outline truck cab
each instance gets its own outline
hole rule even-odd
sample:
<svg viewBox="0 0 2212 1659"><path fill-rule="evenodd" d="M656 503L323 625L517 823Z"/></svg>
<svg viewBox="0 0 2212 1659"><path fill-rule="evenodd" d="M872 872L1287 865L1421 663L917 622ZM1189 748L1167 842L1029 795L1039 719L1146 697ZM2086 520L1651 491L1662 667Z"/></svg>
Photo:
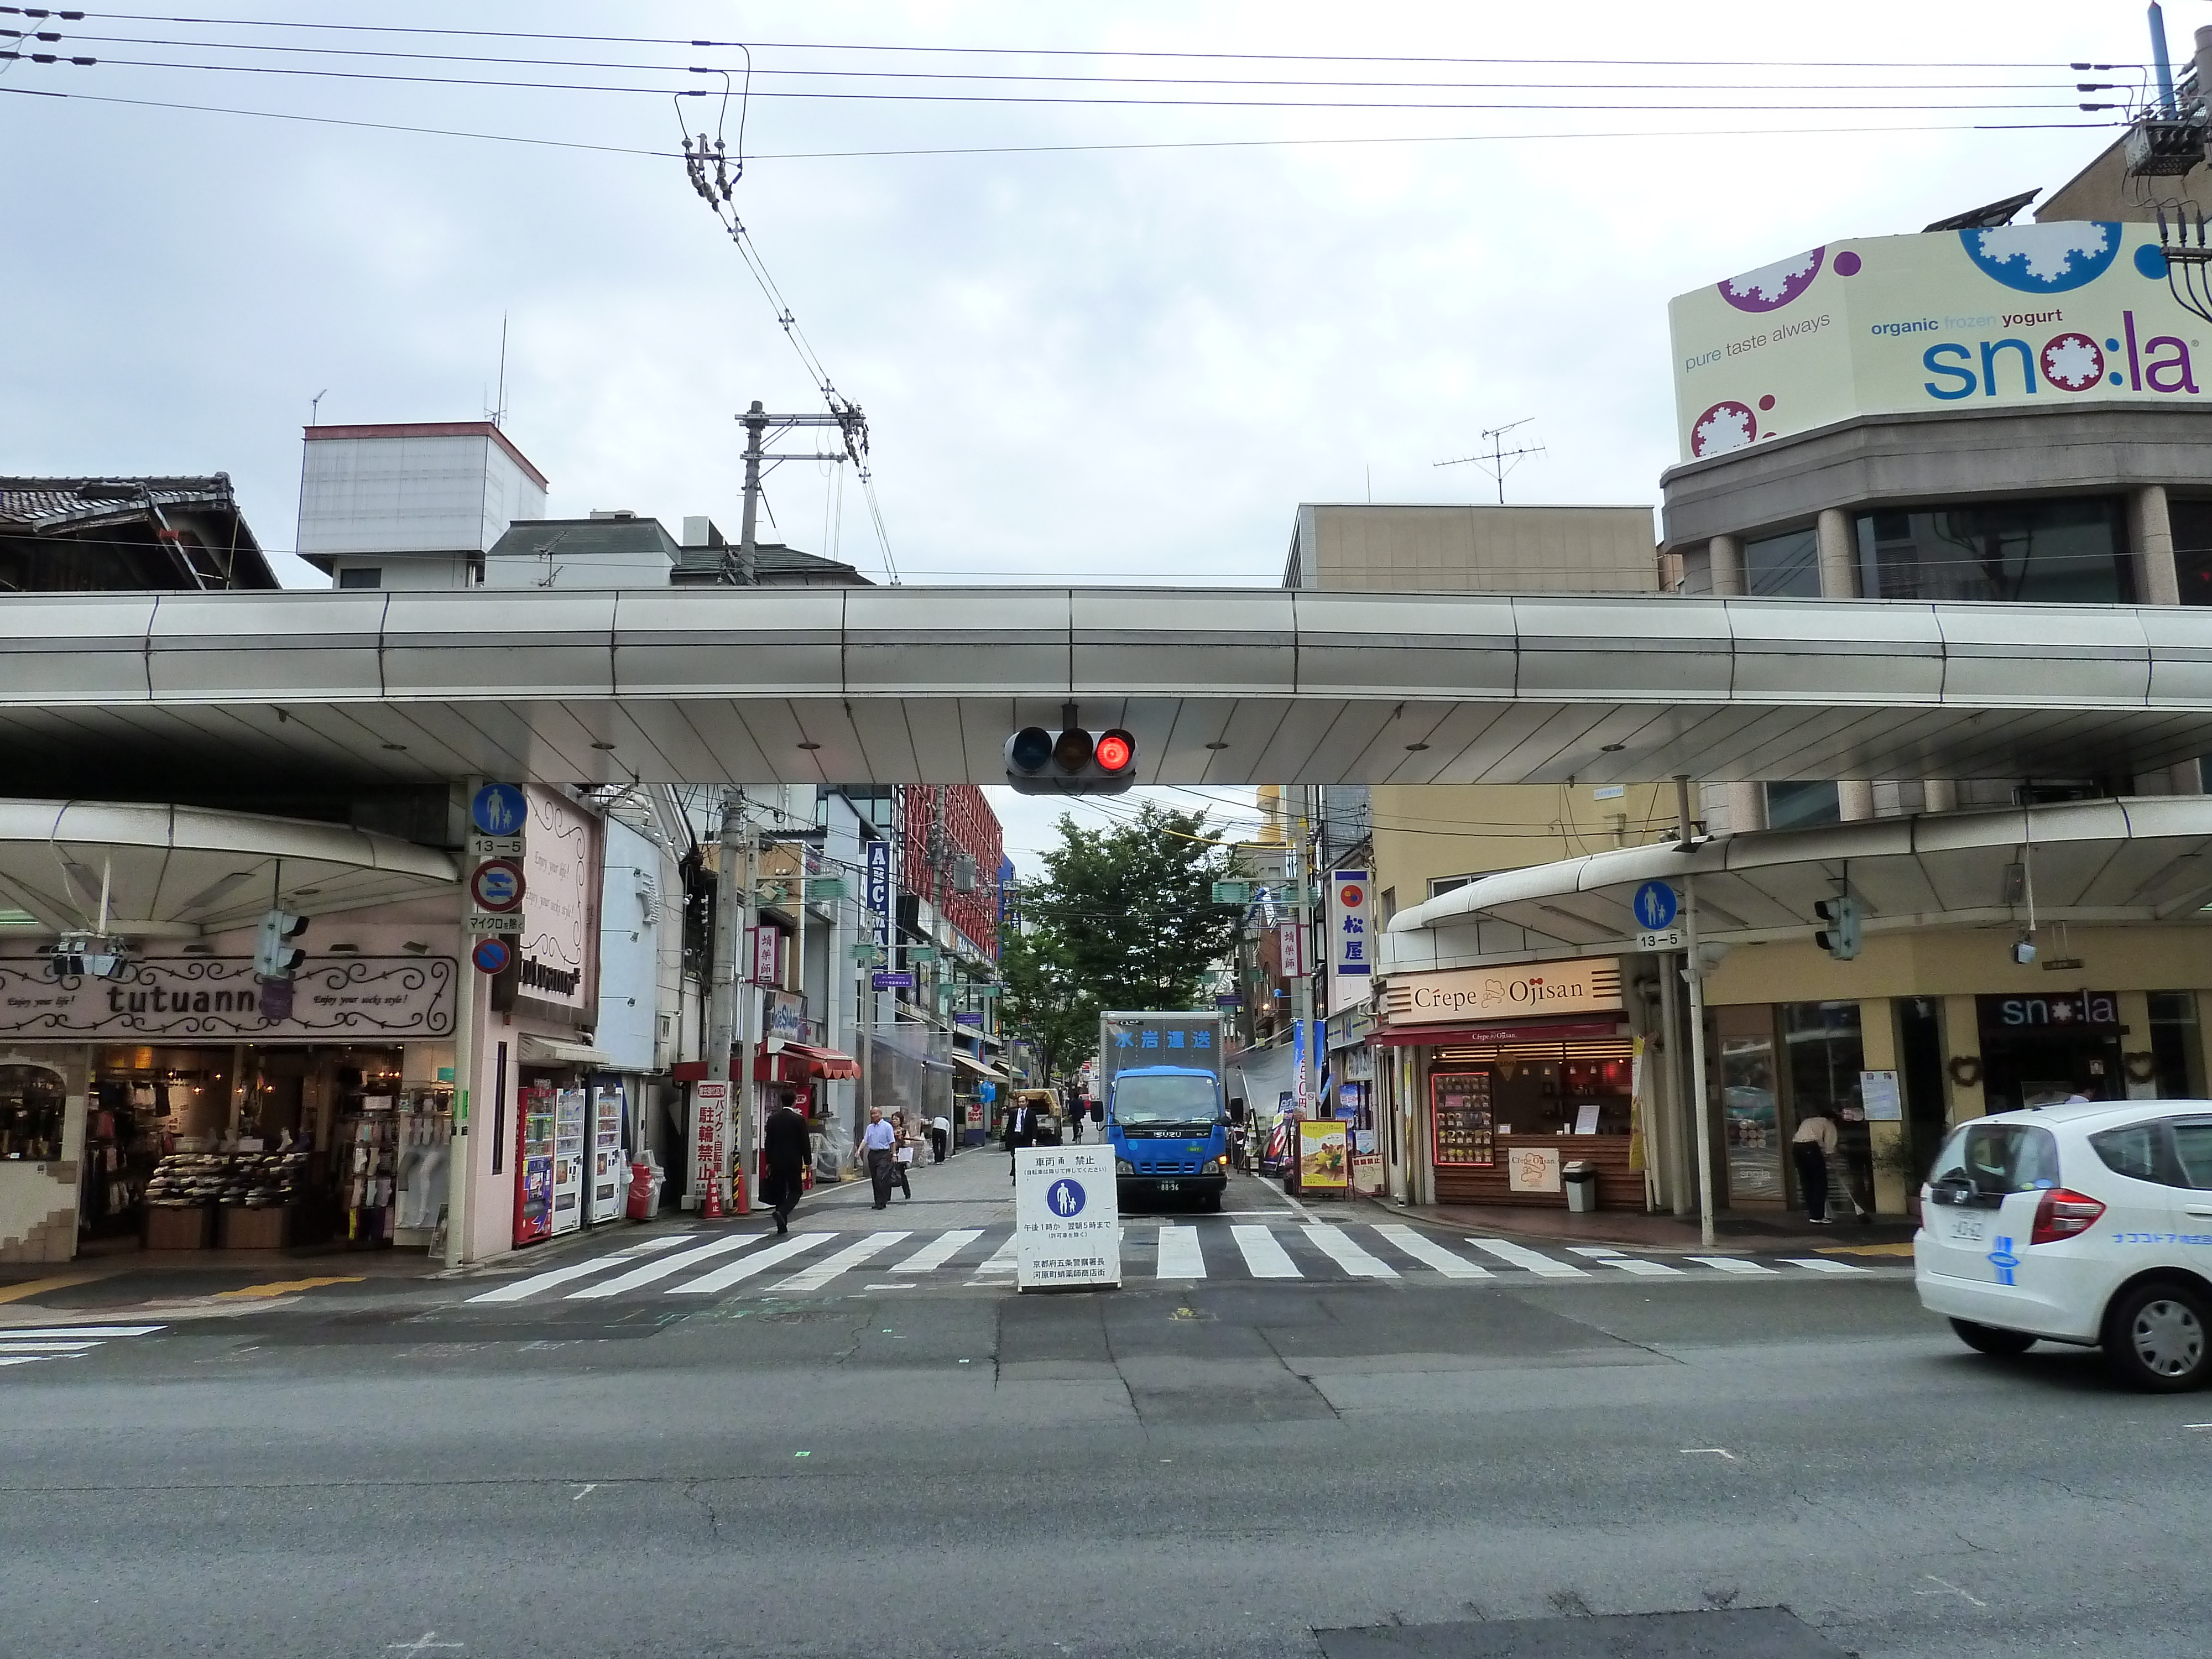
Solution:
<svg viewBox="0 0 2212 1659"><path fill-rule="evenodd" d="M1106 1131L1115 1158L1118 1196L1123 1204L1193 1196L1210 1210L1220 1210L1229 1170L1228 1118L1219 1075L1211 1069L1176 1065L1123 1066L1108 1084Z"/></svg>

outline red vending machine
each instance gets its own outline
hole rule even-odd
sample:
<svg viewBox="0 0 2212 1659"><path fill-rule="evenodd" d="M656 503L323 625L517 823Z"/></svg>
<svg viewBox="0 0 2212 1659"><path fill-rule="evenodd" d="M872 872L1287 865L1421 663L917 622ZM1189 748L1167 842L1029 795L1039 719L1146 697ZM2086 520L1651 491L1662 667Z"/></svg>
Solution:
<svg viewBox="0 0 2212 1659"><path fill-rule="evenodd" d="M517 1123L514 1241L517 1247L543 1239L551 1234L556 1110L556 1091L549 1086L533 1085L523 1089Z"/></svg>

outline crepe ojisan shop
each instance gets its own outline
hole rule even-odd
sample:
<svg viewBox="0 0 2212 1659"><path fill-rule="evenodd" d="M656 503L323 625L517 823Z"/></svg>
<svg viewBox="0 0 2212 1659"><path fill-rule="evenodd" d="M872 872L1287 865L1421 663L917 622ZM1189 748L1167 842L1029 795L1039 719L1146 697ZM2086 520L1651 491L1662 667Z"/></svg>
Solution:
<svg viewBox="0 0 2212 1659"><path fill-rule="evenodd" d="M1644 1207L1645 1182L1631 1160L1632 1049L1617 959L1592 958L1395 976L1382 989L1377 1047L1400 1049L1421 1105L1435 1201L1562 1206L1565 1165L1583 1159L1598 1166L1598 1202L1607 1207Z"/></svg>

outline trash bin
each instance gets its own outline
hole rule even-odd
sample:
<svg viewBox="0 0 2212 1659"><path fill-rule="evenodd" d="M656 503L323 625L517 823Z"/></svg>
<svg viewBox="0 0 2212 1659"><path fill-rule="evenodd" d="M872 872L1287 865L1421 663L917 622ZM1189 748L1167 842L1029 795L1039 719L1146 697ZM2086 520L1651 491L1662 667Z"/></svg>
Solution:
<svg viewBox="0 0 2212 1659"><path fill-rule="evenodd" d="M651 1220L657 1215L665 1175L656 1162L641 1160L631 1164L626 1212L629 1219L638 1221Z"/></svg>
<svg viewBox="0 0 2212 1659"><path fill-rule="evenodd" d="M1597 1207L1599 1168L1595 1163L1589 1160L1573 1160L1565 1164L1562 1170L1562 1179L1570 1212L1593 1212Z"/></svg>

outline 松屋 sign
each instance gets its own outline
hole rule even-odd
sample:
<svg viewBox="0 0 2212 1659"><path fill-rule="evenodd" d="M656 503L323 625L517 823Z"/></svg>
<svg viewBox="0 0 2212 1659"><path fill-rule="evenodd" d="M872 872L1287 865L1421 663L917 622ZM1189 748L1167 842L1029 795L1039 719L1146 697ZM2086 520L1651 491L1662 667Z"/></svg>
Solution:
<svg viewBox="0 0 2212 1659"><path fill-rule="evenodd" d="M1328 938L1329 994L1332 1011L1365 1000L1370 982L1376 944L1370 899L1370 878L1367 870L1338 870L1329 876L1324 918Z"/></svg>
<svg viewBox="0 0 2212 1659"><path fill-rule="evenodd" d="M1393 978L1382 1001L1389 1025L1443 1024L1530 1016L1620 1011L1623 1006L1619 963L1615 958L1591 958L1504 968L1466 969Z"/></svg>

